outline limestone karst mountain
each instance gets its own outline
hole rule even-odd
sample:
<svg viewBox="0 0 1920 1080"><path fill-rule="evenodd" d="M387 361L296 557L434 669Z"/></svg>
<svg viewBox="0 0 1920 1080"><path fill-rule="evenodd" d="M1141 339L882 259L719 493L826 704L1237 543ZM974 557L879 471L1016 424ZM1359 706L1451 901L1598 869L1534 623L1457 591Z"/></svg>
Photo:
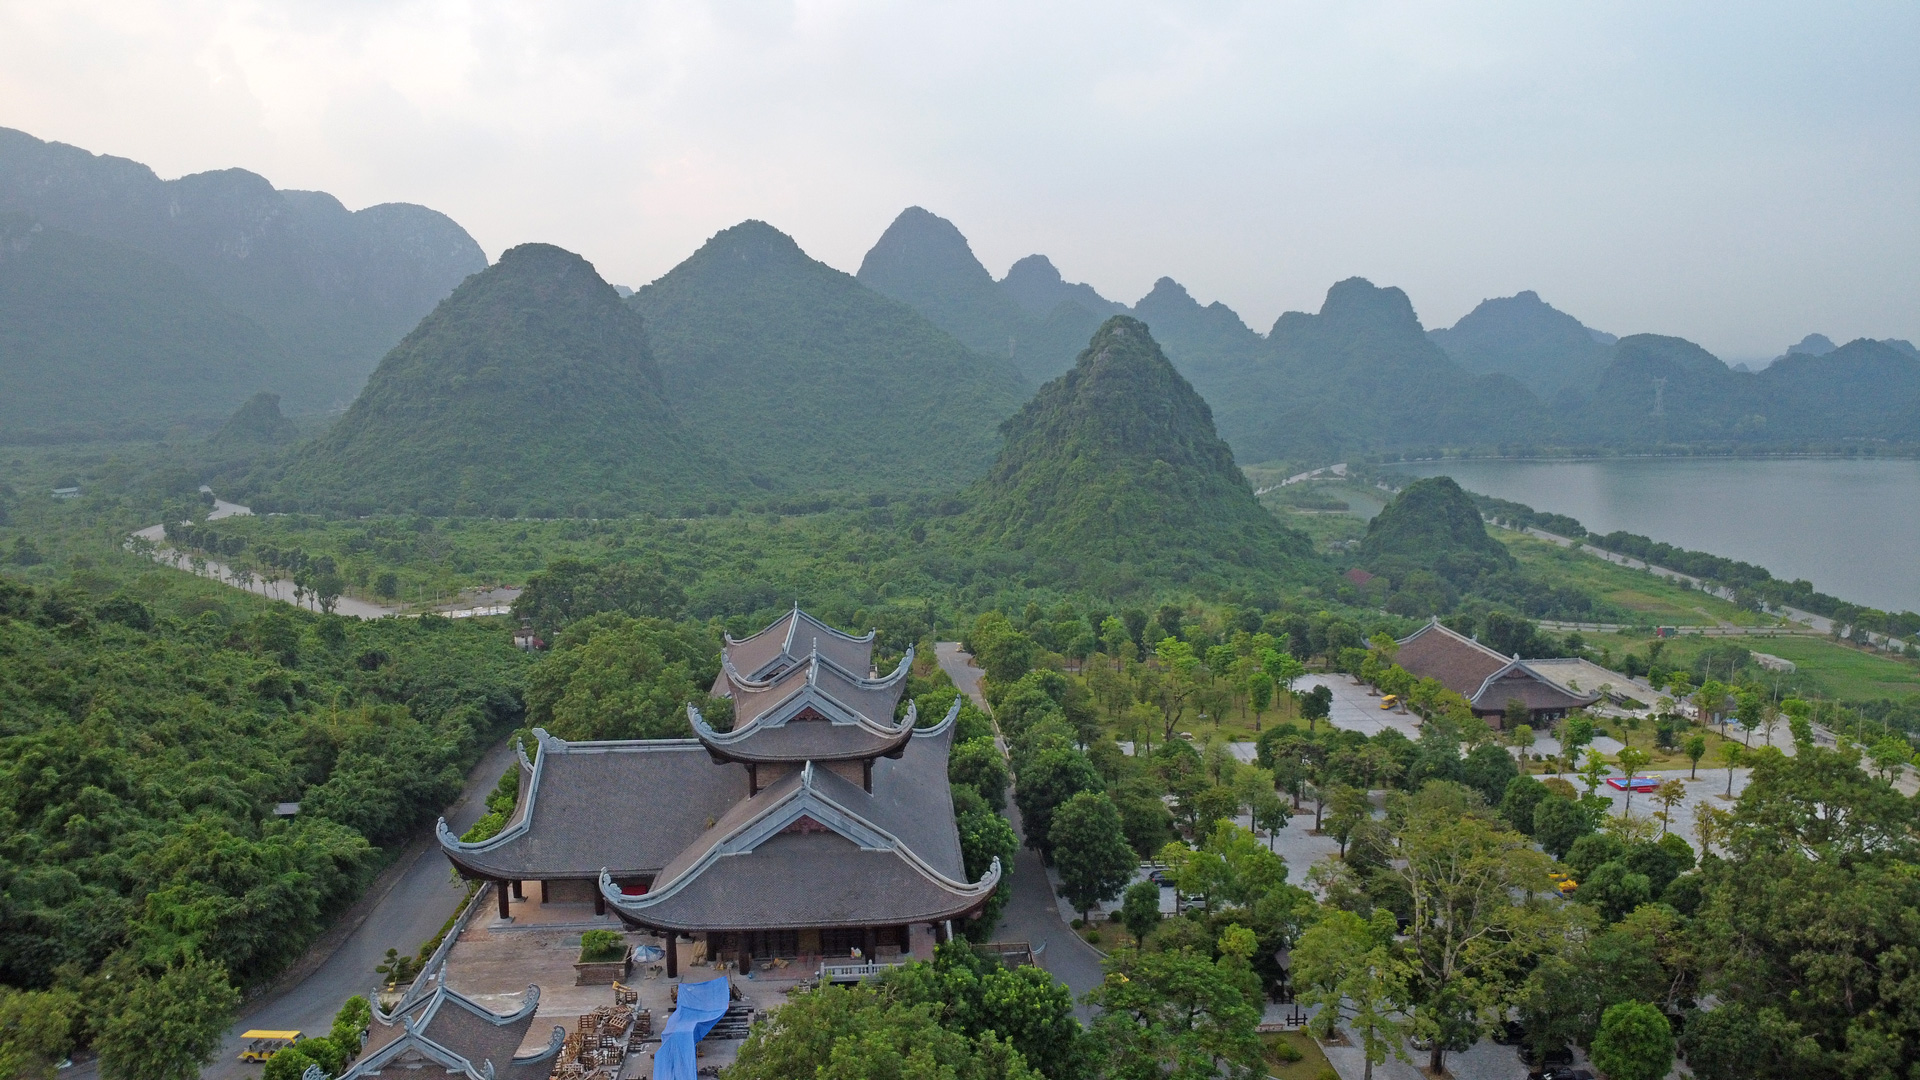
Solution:
<svg viewBox="0 0 1920 1080"><path fill-rule="evenodd" d="M231 168L162 180L148 166L0 128L0 212L27 215L42 225L134 251L177 269L225 311L252 324L265 345L250 350L261 379L210 392L208 428L260 388L280 393L291 412L312 413L346 405L380 359L465 277L486 267L486 257L469 235L445 214L413 204L388 203L351 211L325 192L280 190L258 174ZM166 353L177 341L163 317L142 321L149 335L127 339L107 356L77 346L65 363L83 380L89 365L138 366L146 349ZM157 424L170 422L163 397L148 412ZM147 399L129 387L124 411L136 411ZM58 325L77 338L87 338L88 328L73 320ZM148 306L169 302L154 296Z"/></svg>
<svg viewBox="0 0 1920 1080"><path fill-rule="evenodd" d="M880 295L850 276L808 257L791 238L763 222L751 221L724 230L666 275L639 290L628 303L645 317L669 401L712 448L769 492L898 491L962 487L985 469L999 444L995 428L1029 392L1029 384L1005 361L973 352L907 305Z"/></svg>
<svg viewBox="0 0 1920 1080"><path fill-rule="evenodd" d="M1007 441L992 469L971 491L970 527L989 542L1020 549L1095 588L1121 591L1140 577L1171 572L1180 580L1224 566L1267 571L1279 576L1295 573L1311 552L1305 538L1284 528L1256 501L1228 446L1215 432L1210 408L1164 356L1144 323L1127 316L1113 316L1101 325L1070 371L1045 385L1003 428Z"/></svg>
<svg viewBox="0 0 1920 1080"><path fill-rule="evenodd" d="M381 361L361 395L328 434L298 455L281 485L281 502L361 511L408 510L445 514L596 516L638 511L682 512L746 490L741 477L707 450L668 404L641 317L579 255L542 243L513 247L493 266L467 280Z"/></svg>

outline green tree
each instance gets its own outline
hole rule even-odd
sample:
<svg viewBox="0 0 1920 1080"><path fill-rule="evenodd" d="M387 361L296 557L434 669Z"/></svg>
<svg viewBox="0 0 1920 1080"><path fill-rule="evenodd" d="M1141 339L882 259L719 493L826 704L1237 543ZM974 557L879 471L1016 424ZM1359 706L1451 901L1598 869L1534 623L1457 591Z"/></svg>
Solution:
<svg viewBox="0 0 1920 1080"><path fill-rule="evenodd" d="M73 1047L73 1026L83 1013L80 997L70 990L56 989L39 992L0 988L0 1075L27 1080L52 1080L60 1063Z"/></svg>
<svg viewBox="0 0 1920 1080"><path fill-rule="evenodd" d="M1052 853L1050 833L1054 811L1077 793L1104 791L1105 783L1084 753L1068 748L1057 748L1040 752L1020 773L1016 782L1015 799L1021 814L1026 846L1041 853L1044 859L1051 861Z"/></svg>
<svg viewBox="0 0 1920 1080"><path fill-rule="evenodd" d="M551 560L544 570L529 577L525 590L514 600L512 616L528 621L549 636L573 622L601 613L619 613L632 617L677 618L686 603L685 592L665 575L664 568L621 562L593 564L571 557Z"/></svg>
<svg viewBox="0 0 1920 1080"><path fill-rule="evenodd" d="M969 880L977 881L990 869L994 859L1000 859L1002 880L980 914L968 922L968 935L985 935L991 932L1010 897L1015 856L1019 847L1019 840L1007 819L980 804L958 816L957 821L964 870Z"/></svg>
<svg viewBox="0 0 1920 1080"><path fill-rule="evenodd" d="M1559 739L1561 750L1556 766L1556 776L1562 764L1570 770L1576 767L1582 749L1592 742L1596 732L1593 720L1583 712L1576 712L1565 719L1560 726Z"/></svg>
<svg viewBox="0 0 1920 1080"><path fill-rule="evenodd" d="M1252 820L1255 826L1268 832L1269 840L1269 851L1274 850L1277 840L1277 833L1288 825L1291 819L1291 808L1286 800L1270 785L1264 785L1253 792L1250 808Z"/></svg>
<svg viewBox="0 0 1920 1080"><path fill-rule="evenodd" d="M1261 721L1265 712L1273 703L1275 692L1275 683L1272 677L1263 671L1255 671L1248 676L1245 685L1246 700L1253 712L1256 734L1261 730Z"/></svg>
<svg viewBox="0 0 1920 1080"><path fill-rule="evenodd" d="M1564 859L1575 842L1593 831L1594 823L1588 809L1580 803L1557 794L1548 793L1535 804L1532 836L1546 851L1557 859Z"/></svg>
<svg viewBox="0 0 1920 1080"><path fill-rule="evenodd" d="M1331 690L1323 685L1316 685L1300 699L1300 715L1308 721L1309 734L1314 733L1316 720L1326 720L1330 714L1333 697Z"/></svg>
<svg viewBox="0 0 1920 1080"><path fill-rule="evenodd" d="M1038 1074L1051 1080L1084 1080L1094 1073L1096 1046L1075 1017L1072 991L1044 970L1034 966L1008 968L997 961L980 956L964 943L950 942L937 947L933 961L912 963L890 971L881 979L884 990L904 1005L932 1005L942 1026L975 1041L991 1033L1011 1044Z"/></svg>
<svg viewBox="0 0 1920 1080"><path fill-rule="evenodd" d="M1124 893L1120 916L1121 922L1137 942L1143 941L1161 922L1160 901L1161 887L1151 881L1140 881L1128 886Z"/></svg>
<svg viewBox="0 0 1920 1080"><path fill-rule="evenodd" d="M1747 748L1737 743L1727 741L1722 743L1719 749L1719 755L1728 772L1727 781L1726 797L1731 799L1734 776L1735 771L1744 759Z"/></svg>
<svg viewBox="0 0 1920 1080"><path fill-rule="evenodd" d="M328 1037L346 1053L348 1060L357 1057L372 1019L370 1004L365 997L356 994L349 997L338 1012L330 1028Z"/></svg>
<svg viewBox="0 0 1920 1080"><path fill-rule="evenodd" d="M100 1054L101 1072L109 1080L194 1080L218 1050L229 1017L240 1001L240 993L228 983L227 972L219 965L190 955L154 977L140 976L127 989L98 1028L94 1043Z"/></svg>
<svg viewBox="0 0 1920 1080"><path fill-rule="evenodd" d="M1689 779L1697 779L1698 762L1705 756L1707 749L1707 741L1705 735L1700 733L1693 733L1682 743L1682 751L1688 758L1691 766Z"/></svg>
<svg viewBox="0 0 1920 1080"><path fill-rule="evenodd" d="M1394 945L1393 914L1382 907L1370 924L1350 912L1331 910L1304 931L1292 956L1300 1003L1321 1006L1313 1022L1321 1038L1331 1037L1336 1023L1342 1019L1361 1042L1366 1080L1371 1080L1374 1065L1391 1055L1408 1061L1403 1045L1409 1028L1404 1019L1409 970Z"/></svg>
<svg viewBox="0 0 1920 1080"><path fill-rule="evenodd" d="M1173 1078L1180 1080L1215 1080L1223 1074L1233 1080L1253 1080L1264 1051L1255 1030L1260 1018L1259 982L1245 957L1228 953L1215 960L1189 947L1160 951L1116 950L1104 963L1106 978L1087 997L1099 1010L1093 1030L1104 1046L1109 1077L1138 1079ZM1234 953L1246 947L1244 931Z"/></svg>
<svg viewBox="0 0 1920 1080"><path fill-rule="evenodd" d="M1105 792L1082 791L1057 808L1050 829L1049 840L1061 881L1061 894L1085 919L1092 906L1120 895L1138 864L1134 852L1127 842L1117 810Z"/></svg>
<svg viewBox="0 0 1920 1080"><path fill-rule="evenodd" d="M1005 793L1009 778L1006 759L992 738L983 736L971 739L954 747L949 758L949 778L952 783L968 785L978 792L989 807L997 813L1005 809Z"/></svg>
<svg viewBox="0 0 1920 1080"><path fill-rule="evenodd" d="M526 690L528 725L543 727L564 739L583 740L679 737L687 734L687 702L698 701L714 725L727 728L726 704L706 698L705 691L717 673L718 640L708 634L653 619L632 619L620 614L600 614L575 623L557 638L552 649L534 668Z"/></svg>
<svg viewBox="0 0 1920 1080"><path fill-rule="evenodd" d="M1517 992L1519 977L1534 953L1558 932L1558 910L1540 901L1549 888L1546 856L1532 848L1524 836L1500 826L1465 788L1432 781L1400 807L1396 826L1382 835L1381 874L1405 899L1412 913L1406 930L1416 1032L1431 1040L1428 1071L1441 1074L1449 1045L1488 1028Z"/></svg>
<svg viewBox="0 0 1920 1080"><path fill-rule="evenodd" d="M1629 1001L1613 1005L1606 1010L1594 1039L1590 1055L1595 1066L1613 1080L1659 1080L1667 1075L1672 1066L1674 1055L1674 1042L1670 1026L1665 1016L1655 1006L1642 1002Z"/></svg>
<svg viewBox="0 0 1920 1080"><path fill-rule="evenodd" d="M827 987L796 997L752 1029L728 1075L735 1080L803 1080L828 1076L841 1080L906 1080L917 1077L951 1077L955 1080L1041 1080L1017 1049L990 1030L969 1038L940 1024L941 1007L931 1002L907 1004L877 989Z"/></svg>
<svg viewBox="0 0 1920 1080"><path fill-rule="evenodd" d="M1624 748L1616 754L1616 760L1628 782L1622 807L1622 818L1630 817L1630 810L1634 787L1631 782L1649 762L1650 757L1645 751L1629 746Z"/></svg>
<svg viewBox="0 0 1920 1080"><path fill-rule="evenodd" d="M1332 790L1329 801L1331 811L1326 820L1326 829L1338 840L1340 857L1345 858L1347 846L1355 831L1363 822L1370 820L1373 810L1366 791L1356 787L1345 785L1337 785Z"/></svg>

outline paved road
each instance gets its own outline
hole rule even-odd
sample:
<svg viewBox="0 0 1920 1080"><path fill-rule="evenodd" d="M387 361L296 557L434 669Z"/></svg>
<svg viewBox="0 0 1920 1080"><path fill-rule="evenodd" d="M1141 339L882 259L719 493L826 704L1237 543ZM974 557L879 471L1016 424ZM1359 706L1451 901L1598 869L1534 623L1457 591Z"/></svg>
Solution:
<svg viewBox="0 0 1920 1080"><path fill-rule="evenodd" d="M1011 895L997 936L1004 940L1027 940L1036 950L1044 947L1043 966L1070 988L1077 1000L1099 985L1103 979L1100 953L1075 934L1061 916L1051 884L1038 854L1023 846L1015 858ZM987 706L980 690L982 674L956 642L936 642L936 656L943 670L984 710ZM1017 836L1022 834L1018 808L1010 805L1007 812ZM1083 1005L1076 1010L1083 1021L1092 1019L1091 1009Z"/></svg>
<svg viewBox="0 0 1920 1080"><path fill-rule="evenodd" d="M341 1004L352 994L369 992L378 978L373 969L389 947L409 953L436 933L465 897L430 832L416 840L401 857L274 988L245 1008L229 1031L219 1057L201 1074L209 1080L258 1079L258 1068L235 1061L240 1046L239 1033L251 1028L292 1029L324 1034ZM484 812L484 800L512 759L512 748L504 743L490 751L470 773L460 799L446 811L454 832L464 832Z"/></svg>

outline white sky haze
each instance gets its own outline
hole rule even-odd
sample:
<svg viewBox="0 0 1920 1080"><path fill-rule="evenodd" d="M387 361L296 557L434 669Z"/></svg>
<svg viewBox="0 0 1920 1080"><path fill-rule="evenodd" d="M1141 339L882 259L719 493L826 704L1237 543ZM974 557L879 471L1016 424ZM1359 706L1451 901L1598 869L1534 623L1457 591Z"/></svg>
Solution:
<svg viewBox="0 0 1920 1080"><path fill-rule="evenodd" d="M494 256L511 244L542 239L583 253L611 280L636 286L665 272L715 231L753 216L791 233L812 255L849 272L899 209L916 203L954 220L995 275L1036 250L1114 299L1134 301L1166 274L1265 330L1282 309L1316 309L1329 283L1354 274L1407 289L1427 326L1448 325L1483 298L1529 289L1602 330L1685 335L1730 360L1772 356L1803 335L1920 337L1920 4L1294 3L1148 3L606 2L476 3L451 0L119 3L0 0L0 125L151 164L163 177L239 165L283 187L330 190L352 208L385 201L419 202L450 213Z"/></svg>

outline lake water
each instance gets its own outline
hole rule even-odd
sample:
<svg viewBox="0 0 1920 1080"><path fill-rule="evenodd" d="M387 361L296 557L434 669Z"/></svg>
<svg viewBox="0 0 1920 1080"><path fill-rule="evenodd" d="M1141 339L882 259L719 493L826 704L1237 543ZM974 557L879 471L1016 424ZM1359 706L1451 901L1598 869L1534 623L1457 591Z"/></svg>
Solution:
<svg viewBox="0 0 1920 1080"><path fill-rule="evenodd" d="M1733 459L1651 458L1586 461L1465 461L1396 465L1400 471L1421 476L1450 475L1468 490L1575 517L1594 533L1624 530L1683 547L1754 563L1785 579L1805 578L1821 591L1857 603L1885 609L1920 611L1920 561L1914 552L1920 535L1920 461L1851 459L1745 460Z"/></svg>

